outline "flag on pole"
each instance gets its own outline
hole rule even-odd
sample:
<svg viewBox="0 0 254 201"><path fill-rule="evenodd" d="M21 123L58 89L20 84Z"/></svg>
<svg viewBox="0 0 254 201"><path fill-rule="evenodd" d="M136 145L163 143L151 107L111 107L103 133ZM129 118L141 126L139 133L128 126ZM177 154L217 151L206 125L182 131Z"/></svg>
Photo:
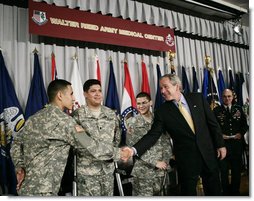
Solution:
<svg viewBox="0 0 254 201"><path fill-rule="evenodd" d="M193 65L192 69L193 75L193 88L192 92L200 92L198 81L197 79L195 67Z"/></svg>
<svg viewBox="0 0 254 201"><path fill-rule="evenodd" d="M237 103L237 95L235 89L235 82L233 76L232 70L230 67L228 72L229 74L229 81L228 88L232 90L234 98L233 101L235 103Z"/></svg>
<svg viewBox="0 0 254 201"><path fill-rule="evenodd" d="M0 145L0 186L3 195L17 195L16 188L17 183L16 178L16 174L15 170L10 154L10 150L13 137L21 130L25 122L22 110L17 97L15 91L13 84L6 68L3 56L1 50L0 53L0 111L0 140L1 138Z"/></svg>
<svg viewBox="0 0 254 201"><path fill-rule="evenodd" d="M213 76L210 74L214 72L212 72L206 68L204 68L204 76L203 83L202 92L204 96L207 100L210 105L211 109L213 110L216 106L220 104L219 99L218 93L214 83Z"/></svg>
<svg viewBox="0 0 254 201"><path fill-rule="evenodd" d="M248 104L249 104L249 97L246 84L243 74L244 73L240 73L240 79L241 79L243 84L242 85L242 93L243 105Z"/></svg>
<svg viewBox="0 0 254 201"><path fill-rule="evenodd" d="M235 86L233 75L231 68L230 67L228 71L229 75L229 82L228 87L229 89L234 90Z"/></svg>
<svg viewBox="0 0 254 201"><path fill-rule="evenodd" d="M219 95L220 103L223 104L222 95L223 92L225 88L225 84L223 75L221 70L219 70L218 73L218 89Z"/></svg>
<svg viewBox="0 0 254 201"><path fill-rule="evenodd" d="M52 80L58 79L57 74L56 64L55 59L55 55L52 51L51 58L51 76Z"/></svg>
<svg viewBox="0 0 254 201"><path fill-rule="evenodd" d="M157 77L157 89L155 102L154 109L156 109L164 102L164 98L162 96L160 89L160 81L161 73L159 64L156 65Z"/></svg>
<svg viewBox="0 0 254 201"><path fill-rule="evenodd" d="M243 103L242 90L243 89L242 86L244 82L243 76L239 73L235 74L235 88L237 96L237 104L241 106L243 106Z"/></svg>
<svg viewBox="0 0 254 201"><path fill-rule="evenodd" d="M46 92L42 75L41 68L39 62L39 58L37 53L35 51L34 53L34 74L31 83L29 94L26 106L25 113L25 119L27 119L45 106L48 102L48 98Z"/></svg>
<svg viewBox="0 0 254 201"><path fill-rule="evenodd" d="M190 88L187 76L185 69L186 68L182 66L182 85L183 93L186 94L190 93Z"/></svg>
<svg viewBox="0 0 254 201"><path fill-rule="evenodd" d="M215 101L219 104L221 103L219 101L220 97L218 92L218 88L216 75L215 70L213 68L209 68L209 72L211 77L210 81L211 79L211 82L213 85L214 90L212 89L214 92L215 93L217 93L217 97L219 98L215 98Z"/></svg>
<svg viewBox="0 0 254 201"><path fill-rule="evenodd" d="M212 110L218 105L220 105L219 97L218 93L218 89L216 80L214 70L212 69L211 68L208 72L208 83L209 81L208 87L209 85L208 90L208 94L207 99L209 103Z"/></svg>
<svg viewBox="0 0 254 201"><path fill-rule="evenodd" d="M171 66L171 74L176 74L175 69L175 67L173 66Z"/></svg>
<svg viewBox="0 0 254 201"><path fill-rule="evenodd" d="M122 136L122 144L125 144L126 138L126 131L125 120L131 116L135 116L138 113L136 107L136 101L132 85L130 74L128 69L128 65L126 61L124 63L124 68L125 78L123 94L122 101L121 112L122 118L121 118Z"/></svg>
<svg viewBox="0 0 254 201"><path fill-rule="evenodd" d="M243 83L242 86L242 95L243 103L243 107L242 107L247 119L248 125L250 124L249 119L249 95L247 89L246 83L244 77L242 73L240 73L240 78L241 78ZM245 139L248 143L248 135L245 135Z"/></svg>
<svg viewBox="0 0 254 201"><path fill-rule="evenodd" d="M208 93L209 78L208 73L208 69L206 68L204 68L204 72L203 70L204 74L202 88L202 93L205 98L207 97Z"/></svg>
<svg viewBox="0 0 254 201"><path fill-rule="evenodd" d="M75 102L73 107L73 111L81 106L85 104L85 99L83 93L83 84L80 76L78 64L77 59L78 59L76 55L73 58L73 64L70 79L71 84L72 84L73 93L75 98Z"/></svg>
<svg viewBox="0 0 254 201"><path fill-rule="evenodd" d="M142 92L146 92L146 93L150 94L150 88L148 76L146 66L146 65L142 60L141 64L142 70L142 83L141 90Z"/></svg>
<svg viewBox="0 0 254 201"><path fill-rule="evenodd" d="M100 66L99 59L97 55L95 55L95 69L94 67L95 71L95 75L94 78L100 81L101 81L101 77Z"/></svg>
<svg viewBox="0 0 254 201"><path fill-rule="evenodd" d="M105 105L110 108L116 111L117 114L120 114L120 105L118 96L117 91L117 87L115 77L113 66L112 60L111 59L109 63L110 65L110 70L109 81L107 94L106 101Z"/></svg>

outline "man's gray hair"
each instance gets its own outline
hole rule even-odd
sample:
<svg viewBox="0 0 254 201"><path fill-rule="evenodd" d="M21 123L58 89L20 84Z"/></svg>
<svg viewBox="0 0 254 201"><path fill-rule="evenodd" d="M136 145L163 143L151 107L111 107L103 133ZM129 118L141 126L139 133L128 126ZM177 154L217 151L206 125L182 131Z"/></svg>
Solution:
<svg viewBox="0 0 254 201"><path fill-rule="evenodd" d="M168 78L173 86L177 85L178 84L181 92L182 90L182 83L180 79L177 75L173 74L167 74L163 75L160 79L161 80L163 78Z"/></svg>

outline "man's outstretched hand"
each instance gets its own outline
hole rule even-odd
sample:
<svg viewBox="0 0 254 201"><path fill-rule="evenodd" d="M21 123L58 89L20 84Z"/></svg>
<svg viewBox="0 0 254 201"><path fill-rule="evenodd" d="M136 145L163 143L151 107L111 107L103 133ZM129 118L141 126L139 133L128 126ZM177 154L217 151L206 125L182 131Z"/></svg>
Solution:
<svg viewBox="0 0 254 201"><path fill-rule="evenodd" d="M121 159L123 162L127 162L134 154L134 152L132 148L126 146L121 148L121 154L120 152Z"/></svg>

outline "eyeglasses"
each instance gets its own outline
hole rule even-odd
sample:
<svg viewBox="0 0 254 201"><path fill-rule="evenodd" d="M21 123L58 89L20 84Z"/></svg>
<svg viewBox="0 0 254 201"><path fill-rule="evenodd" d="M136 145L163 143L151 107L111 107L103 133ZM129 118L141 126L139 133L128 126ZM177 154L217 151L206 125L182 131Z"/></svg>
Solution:
<svg viewBox="0 0 254 201"><path fill-rule="evenodd" d="M150 101L145 101L143 102L139 102L138 101L137 106L140 106L148 104Z"/></svg>

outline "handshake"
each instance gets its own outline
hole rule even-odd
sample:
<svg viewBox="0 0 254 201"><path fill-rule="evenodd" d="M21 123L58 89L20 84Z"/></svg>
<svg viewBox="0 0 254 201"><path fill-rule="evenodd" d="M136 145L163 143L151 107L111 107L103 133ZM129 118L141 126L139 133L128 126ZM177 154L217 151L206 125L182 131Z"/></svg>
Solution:
<svg viewBox="0 0 254 201"><path fill-rule="evenodd" d="M134 150L132 148L125 146L123 147L121 147L120 150L120 158L123 162L127 162L134 154Z"/></svg>

